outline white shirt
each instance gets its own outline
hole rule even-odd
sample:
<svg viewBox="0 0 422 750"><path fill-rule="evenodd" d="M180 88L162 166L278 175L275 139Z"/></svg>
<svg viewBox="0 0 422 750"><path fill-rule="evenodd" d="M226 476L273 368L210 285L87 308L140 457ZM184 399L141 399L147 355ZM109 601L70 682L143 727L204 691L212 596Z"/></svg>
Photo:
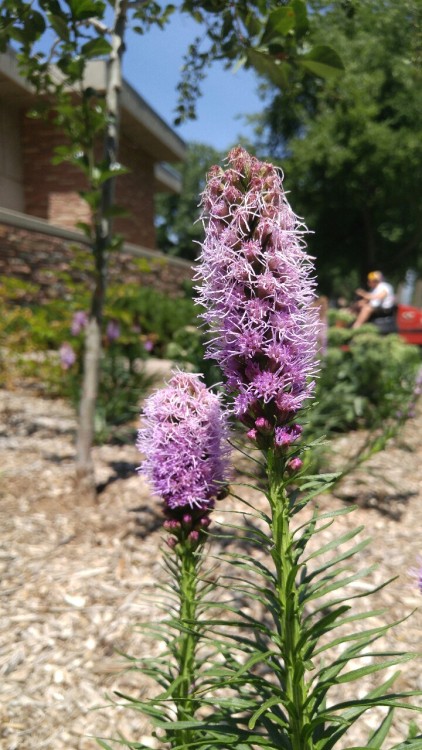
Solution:
<svg viewBox="0 0 422 750"><path fill-rule="evenodd" d="M373 308L389 309L393 307L395 303L395 298L394 291L392 285L384 281L380 281L376 286L371 292L371 298L369 302L370 306ZM383 298L372 299L372 296L377 296L381 293L384 294Z"/></svg>

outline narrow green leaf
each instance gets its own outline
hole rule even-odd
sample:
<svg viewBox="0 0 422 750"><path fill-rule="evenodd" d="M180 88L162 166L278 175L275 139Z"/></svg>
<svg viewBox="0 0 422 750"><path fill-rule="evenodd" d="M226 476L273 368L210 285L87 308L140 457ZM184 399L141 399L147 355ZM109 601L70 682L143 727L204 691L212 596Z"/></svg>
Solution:
<svg viewBox="0 0 422 750"><path fill-rule="evenodd" d="M387 586L398 577L396 576L392 578L387 580L376 586L371 589L355 594L342 597L332 600L325 602L313 612L305 618L305 621L312 618L321 611L325 611L328 607L329 608L342 604L346 601L350 601L354 599L365 598L374 594L381 590Z"/></svg>
<svg viewBox="0 0 422 750"><path fill-rule="evenodd" d="M248 724L249 729L254 729L254 728L259 717L264 713L270 708L280 703L280 697L273 697L264 702L259 708L252 716L249 721Z"/></svg>
<svg viewBox="0 0 422 750"><path fill-rule="evenodd" d="M347 635L343 635L333 640L328 642L316 650L313 655L314 657L326 650L351 640L362 640L367 639L367 642L373 641L373 635L377 639L390 630L408 619L412 615L410 614L400 620L389 623L385 625L379 625L370 629L360 631L358 630ZM372 617L384 614L388 610L378 610L367 613L363 613L346 618L336 623L335 628L339 627L347 623Z"/></svg>
<svg viewBox="0 0 422 750"><path fill-rule="evenodd" d="M365 698L354 701L347 701L331 706L330 705L330 710L337 710L348 707L352 708L356 706L370 708L375 706L379 707L384 706L388 707L401 708L422 713L422 705L416 705L404 702L403 698L416 697L422 697L422 690L416 690L414 691L408 691L401 693L383 696L371 699Z"/></svg>
<svg viewBox="0 0 422 750"><path fill-rule="evenodd" d="M319 548L305 559L304 562L307 563L312 559L326 553L327 552L338 547L353 538L366 528L362 525L345 533L339 537L336 537L326 544ZM324 570L326 566L322 566L319 570ZM331 566L331 560L327 565L327 566Z"/></svg>
<svg viewBox="0 0 422 750"><path fill-rule="evenodd" d="M369 745L374 747L377 750L381 750L383 742L387 737L393 720L394 714L394 708L391 708L386 715L382 721L380 725L371 735L368 740Z"/></svg>
<svg viewBox="0 0 422 750"><path fill-rule="evenodd" d="M422 746L422 734L420 734L416 737L407 739L405 741L391 747L389 750L421 750Z"/></svg>
<svg viewBox="0 0 422 750"><path fill-rule="evenodd" d="M341 684L354 681L368 674L377 672L398 664L407 662L415 658L416 654L411 653L407 654L404 654L392 660L387 661L359 668L342 675L336 679L336 683Z"/></svg>
<svg viewBox="0 0 422 750"><path fill-rule="evenodd" d="M312 587L310 594L305 596L305 601L309 602L317 598L323 597L327 594L340 588L345 587L349 584L364 577L375 569L376 566L372 566L352 575L334 582L324 587L324 581L322 581L318 584Z"/></svg>
<svg viewBox="0 0 422 750"><path fill-rule="evenodd" d="M343 605L335 610L330 612L318 620L312 627L304 629L301 637L298 643L299 648L310 642L314 642L321 637L320 636L326 632L330 632L333 628L333 623L343 614L351 608L347 605ZM312 652L313 656L320 652L318 651ZM342 638L339 642L343 642Z"/></svg>
<svg viewBox="0 0 422 750"><path fill-rule="evenodd" d="M309 527L315 528L314 534L317 534L331 526L337 516L349 514L355 510L358 506L348 506L348 507L340 509L336 511L321 513L320 515L316 510L310 521L307 521L296 528L293 534L294 538L301 531L304 529L306 534ZM328 518L332 520L322 526L318 526L319 522Z"/></svg>

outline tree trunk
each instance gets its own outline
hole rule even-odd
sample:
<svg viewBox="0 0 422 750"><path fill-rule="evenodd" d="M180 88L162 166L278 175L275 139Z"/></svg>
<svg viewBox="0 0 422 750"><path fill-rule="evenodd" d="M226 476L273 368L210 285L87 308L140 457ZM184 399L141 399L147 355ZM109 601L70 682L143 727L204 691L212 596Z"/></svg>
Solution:
<svg viewBox="0 0 422 750"><path fill-rule="evenodd" d="M114 178L108 178L101 187L101 201L99 210L94 218L95 232L93 251L95 262L95 286L91 306L89 321L86 331L82 389L80 402L76 452L76 478L79 495L86 499L96 499L95 473L92 458L92 448L95 431L95 413L100 375L101 347L101 331L107 279L107 257L112 237L112 219L111 212L114 202ZM127 0L117 0L115 4L114 26L111 41L112 48L107 64L107 81L106 98L107 124L104 141L104 166L108 171L116 164L119 144L120 110L120 95L122 83L122 59L127 16Z"/></svg>

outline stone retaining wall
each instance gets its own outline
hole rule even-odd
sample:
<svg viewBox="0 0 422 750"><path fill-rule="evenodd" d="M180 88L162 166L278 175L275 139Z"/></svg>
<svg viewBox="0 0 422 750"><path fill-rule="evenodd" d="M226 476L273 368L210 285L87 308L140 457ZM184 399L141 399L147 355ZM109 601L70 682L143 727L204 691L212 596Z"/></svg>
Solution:
<svg viewBox="0 0 422 750"><path fill-rule="evenodd" d="M45 233L0 223L0 276L14 277L34 284L33 300L39 302L69 295L68 286L69 281L91 286L93 262L92 254L81 238L79 242ZM109 264L109 283L137 283L141 286L152 286L161 292L171 296L179 296L183 294L184 284L192 279L192 271L189 263L175 258L169 258L160 253L130 245L125 245L123 250L110 253Z"/></svg>

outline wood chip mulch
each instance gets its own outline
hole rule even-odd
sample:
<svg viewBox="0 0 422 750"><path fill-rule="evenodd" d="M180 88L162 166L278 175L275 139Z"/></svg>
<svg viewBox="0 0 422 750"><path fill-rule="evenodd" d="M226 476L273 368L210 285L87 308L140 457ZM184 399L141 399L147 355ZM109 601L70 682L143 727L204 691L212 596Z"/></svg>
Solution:
<svg viewBox="0 0 422 750"><path fill-rule="evenodd" d="M151 498L145 483L134 473L140 459L134 445L95 447L94 456L99 493L97 505L79 503L74 481L74 414L64 402L44 398L27 389L0 392L0 570L0 750L93 750L98 747L94 737L126 737L159 748L150 726L141 714L108 704L114 690L144 697L152 687L135 672L122 671L123 661L119 651L141 656L152 647L134 625L158 619L157 583L163 580L161 557L162 532L159 503ZM390 444L333 491L318 500L321 508L339 508L353 500L359 508L322 533L317 543L323 544L346 529L363 523L374 541L359 554L358 564L379 566L369 582L359 580L352 585L352 594L397 575L398 579L372 597L371 608L386 607L390 618L400 620L422 603L421 595L408 572L422 552L422 410ZM408 619L382 641L390 649L421 651L422 615L418 610ZM422 657L401 666L398 689L422 689ZM364 743L369 729L382 715L379 710L369 712L344 747ZM361 436L351 434L335 442L334 464L357 450ZM405 738L409 717L399 711L392 730L395 741ZM225 516L218 508L214 516L224 524Z"/></svg>

